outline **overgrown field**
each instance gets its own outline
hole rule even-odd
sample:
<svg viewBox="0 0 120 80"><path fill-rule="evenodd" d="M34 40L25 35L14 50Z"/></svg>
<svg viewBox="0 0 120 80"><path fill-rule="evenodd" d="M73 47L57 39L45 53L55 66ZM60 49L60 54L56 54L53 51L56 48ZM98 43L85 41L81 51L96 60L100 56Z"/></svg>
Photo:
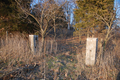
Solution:
<svg viewBox="0 0 120 80"><path fill-rule="evenodd" d="M118 74L120 74L120 46L119 48L120 42L120 37L119 37L112 39L104 52L104 56L101 56L99 47L99 43L98 42L98 47L96 64L93 66L86 66L85 63L86 43L86 39L84 36L80 45L79 41L77 37L70 37L67 39L58 39L54 40L47 38L45 41L44 53L40 53L41 45L40 39L39 39L37 47L37 53L33 54L30 48L30 46L28 38L24 36L19 34L20 35L12 36L8 36L8 38L1 37L0 40L0 80L46 80L117 80L115 79L119 80L120 79Z"/></svg>

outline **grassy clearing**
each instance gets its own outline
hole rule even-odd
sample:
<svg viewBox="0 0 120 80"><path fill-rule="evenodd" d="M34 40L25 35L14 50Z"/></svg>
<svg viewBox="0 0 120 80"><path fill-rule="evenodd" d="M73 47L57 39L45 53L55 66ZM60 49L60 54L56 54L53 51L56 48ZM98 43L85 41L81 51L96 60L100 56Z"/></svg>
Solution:
<svg viewBox="0 0 120 80"><path fill-rule="evenodd" d="M35 80L39 79L54 80L116 80L117 76L120 71L119 70L120 65L119 64L120 59L119 52L119 46L120 44L118 40L115 41L116 46L111 50L108 50L104 52L104 57L100 56L97 56L97 60L95 65L93 66L86 66L85 63L85 49L86 45L85 44L85 40L82 41L82 44L79 44L77 38L65 39L60 40L60 39L55 41L53 40L46 40L45 43L45 48L44 53L40 53L39 49L40 50L41 49L40 42L38 42L39 46L37 46L37 53L35 54L32 53L30 48L28 39L22 36L18 35L10 37L9 36L7 41L5 38L1 38L0 41L0 77L10 74L12 72L16 71L16 74L13 74L13 73L6 78L4 77L6 79L12 79L10 80L19 79L26 79L31 80L29 79ZM97 53L99 54L99 48ZM12 74L12 78L11 76Z"/></svg>

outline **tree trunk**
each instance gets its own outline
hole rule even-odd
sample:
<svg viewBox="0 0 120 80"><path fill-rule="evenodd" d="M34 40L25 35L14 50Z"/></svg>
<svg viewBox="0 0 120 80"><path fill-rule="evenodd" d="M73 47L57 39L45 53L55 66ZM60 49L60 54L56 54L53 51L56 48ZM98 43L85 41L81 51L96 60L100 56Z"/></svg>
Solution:
<svg viewBox="0 0 120 80"><path fill-rule="evenodd" d="M93 39L95 36L95 32L94 27L92 33L93 33L92 35Z"/></svg>
<svg viewBox="0 0 120 80"><path fill-rule="evenodd" d="M43 53L44 51L44 46L45 38L43 33L42 35L42 39L41 46L42 44L41 51L39 52Z"/></svg>
<svg viewBox="0 0 120 80"><path fill-rule="evenodd" d="M54 20L53 18L54 22L54 41L56 38L56 27L55 26L56 22L55 19L56 21L55 15L55 11L54 14Z"/></svg>
<svg viewBox="0 0 120 80"><path fill-rule="evenodd" d="M89 27L87 30L87 39L89 36Z"/></svg>
<svg viewBox="0 0 120 80"><path fill-rule="evenodd" d="M104 55L104 43L103 39L101 39L100 46L100 52L99 56L101 60L103 59Z"/></svg>
<svg viewBox="0 0 120 80"><path fill-rule="evenodd" d="M110 28L107 32L104 42L105 43L105 47L106 47L108 40L110 32Z"/></svg>
<svg viewBox="0 0 120 80"><path fill-rule="evenodd" d="M54 25L54 41L56 38L56 27Z"/></svg>
<svg viewBox="0 0 120 80"><path fill-rule="evenodd" d="M81 45L81 29L79 29L79 42Z"/></svg>

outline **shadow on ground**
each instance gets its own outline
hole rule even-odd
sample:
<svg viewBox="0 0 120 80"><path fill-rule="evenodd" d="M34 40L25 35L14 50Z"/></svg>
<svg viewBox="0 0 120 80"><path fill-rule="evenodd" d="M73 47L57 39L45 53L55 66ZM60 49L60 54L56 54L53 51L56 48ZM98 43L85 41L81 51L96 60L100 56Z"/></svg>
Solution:
<svg viewBox="0 0 120 80"><path fill-rule="evenodd" d="M120 71L117 76L117 79L115 80L120 80Z"/></svg>

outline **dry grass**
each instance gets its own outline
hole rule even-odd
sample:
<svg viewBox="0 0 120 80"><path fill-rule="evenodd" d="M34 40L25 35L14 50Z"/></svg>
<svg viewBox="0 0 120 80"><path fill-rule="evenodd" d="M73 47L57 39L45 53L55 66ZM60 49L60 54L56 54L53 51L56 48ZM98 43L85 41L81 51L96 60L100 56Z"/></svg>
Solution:
<svg viewBox="0 0 120 80"><path fill-rule="evenodd" d="M12 35L12 34L10 35L6 38L2 37L0 40L0 73L1 71L0 76L6 75L10 73L14 70L28 67L32 65L33 66L39 65L41 67L38 69L42 70L40 72L41 74L45 74L44 73L43 69L46 67L42 65L46 64L46 61L44 64L45 56L46 54L55 53L56 55L57 49L57 45L56 41L52 40L46 40L45 43L45 48L44 53L40 53L41 49L41 42L38 42L37 45L37 52L34 54L31 50L29 41L27 37L24 36L26 35L20 34ZM42 78L43 76L44 75L40 76L38 76Z"/></svg>
<svg viewBox="0 0 120 80"><path fill-rule="evenodd" d="M116 68L114 64L115 63L114 60L115 57L113 53L112 55L111 52L106 52L104 56L104 58L100 59L102 58L97 58L97 61L95 65L93 66L86 66L84 62L85 62L85 54L83 51L82 53L78 53L77 56L78 63L77 64L77 72L76 72L79 77L79 75L83 77L81 78L85 78L81 80L90 80L88 79L93 80L116 80L116 75L118 74L118 70ZM82 74L84 71L84 75Z"/></svg>
<svg viewBox="0 0 120 80"><path fill-rule="evenodd" d="M1 41L0 56L1 63L5 63L4 64L6 63L6 67L10 67L17 66L17 67L23 65L27 64L25 65L32 63L34 60L34 56L31 52L29 45L28 40L26 40L20 36L17 35L13 37L9 37L7 40L3 38L3 39L0 40Z"/></svg>
<svg viewBox="0 0 120 80"><path fill-rule="evenodd" d="M45 43L45 48L44 53L40 53L41 46L41 42L38 42L37 51L36 55L32 53L30 48L28 39L18 34L19 35L8 37L7 40L8 38L7 42L5 38L1 38L0 41L0 76L6 75L6 74L11 72L12 71L22 67L23 68L22 70L24 71L18 71L20 72L16 75L14 75L20 79L33 79L33 80L46 78L46 80L72 80L70 79L75 80L116 80L117 76L117 75L119 72L119 56L116 57L116 55L119 55L119 46L116 44L120 44L118 40L115 42L116 46L114 46L114 49L105 51L104 53L104 57L100 56L97 57L97 60L95 65L93 66L86 66L85 63L85 47L86 47L84 38L82 41L82 44L76 43L78 42L78 38L75 38L63 40L56 40L58 41L52 40L46 40ZM35 67L31 69L30 65L31 66L35 66ZM96 53L100 54L99 51Z"/></svg>

